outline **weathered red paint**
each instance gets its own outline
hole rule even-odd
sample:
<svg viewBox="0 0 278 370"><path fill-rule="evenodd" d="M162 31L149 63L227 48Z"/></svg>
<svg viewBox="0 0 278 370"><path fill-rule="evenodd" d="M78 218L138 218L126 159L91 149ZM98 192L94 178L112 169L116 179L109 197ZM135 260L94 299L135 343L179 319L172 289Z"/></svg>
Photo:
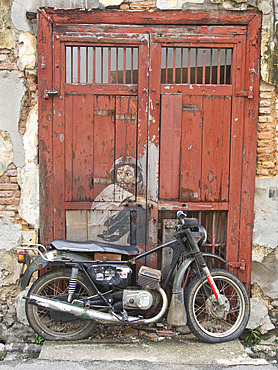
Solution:
<svg viewBox="0 0 278 370"><path fill-rule="evenodd" d="M41 242L65 235L65 210L90 210L93 199L111 182L110 171L116 158L130 156L145 164L146 192L140 195L140 201L148 211L150 238L147 248L152 248L157 242L159 212L180 209L196 211L227 211L227 238L226 257L230 263L245 261L246 270L233 269L246 283L250 285L251 244L254 189L256 140L256 125L258 101L260 15L255 12L169 12L65 11L43 8L39 13L39 62L40 152L41 190ZM138 47L139 67L138 84L133 82L127 85L125 71L121 84L111 84L110 74L108 84L96 83L95 73L91 84L65 84L65 45ZM180 84L175 74L177 55L174 51L173 82L160 84L161 47L182 48L233 48L232 80L230 85L220 84L220 53L218 57L217 84L204 84L206 77L204 67L201 78L202 84L196 84L197 68L191 84ZM44 99L44 89L58 91L60 95ZM54 42L54 58L49 45ZM79 63L77 75L80 82L81 74ZM119 77L117 66L116 83ZM188 82L191 77L188 69Z"/></svg>

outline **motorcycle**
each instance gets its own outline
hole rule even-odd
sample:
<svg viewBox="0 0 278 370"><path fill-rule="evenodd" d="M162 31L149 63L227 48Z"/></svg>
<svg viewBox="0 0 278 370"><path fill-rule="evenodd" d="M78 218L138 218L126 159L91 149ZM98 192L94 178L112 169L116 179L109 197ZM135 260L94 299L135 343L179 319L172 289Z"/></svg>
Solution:
<svg viewBox="0 0 278 370"><path fill-rule="evenodd" d="M97 323L126 326L157 323L167 312L167 324L173 328L187 325L193 334L203 341L213 343L229 341L239 337L247 325L250 312L250 302L246 288L239 278L227 270L217 268L209 269L205 259L210 258L225 264L225 259L212 253L202 253L199 248L206 243L207 235L205 228L194 218L187 218L183 211L177 211L178 220L174 240L140 254L137 246L125 246L93 241L83 241L79 242L62 239L53 240L49 251L43 245L25 244L18 254L18 261L28 266L23 275L21 289L26 289L34 272L43 270L28 292L26 298L26 314L29 324L37 334L48 340L78 340L89 336L95 329ZM172 260L167 276L163 280L161 271L141 264L136 280L136 264L152 253L156 253L167 247L172 249ZM166 292L171 288L169 306Z"/></svg>

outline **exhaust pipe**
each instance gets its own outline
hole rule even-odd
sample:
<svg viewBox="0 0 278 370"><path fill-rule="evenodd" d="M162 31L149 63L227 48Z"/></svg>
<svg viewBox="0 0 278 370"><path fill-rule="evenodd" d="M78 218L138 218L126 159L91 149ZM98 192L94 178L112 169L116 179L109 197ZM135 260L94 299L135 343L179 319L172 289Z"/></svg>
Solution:
<svg viewBox="0 0 278 370"><path fill-rule="evenodd" d="M157 289L162 297L163 303L162 307L158 314L152 318L148 319L144 319L139 317L129 316L122 318L124 316L113 313L106 313L97 311L92 309L88 309L84 307L77 306L67 302L61 301L54 299L32 294L28 297L23 297L28 300L28 303L42 307L50 310L67 313L73 315L82 319L93 320L97 322L105 324L107 322L115 324L148 324L156 322L163 316L167 309L168 303L167 295L161 287L158 287Z"/></svg>

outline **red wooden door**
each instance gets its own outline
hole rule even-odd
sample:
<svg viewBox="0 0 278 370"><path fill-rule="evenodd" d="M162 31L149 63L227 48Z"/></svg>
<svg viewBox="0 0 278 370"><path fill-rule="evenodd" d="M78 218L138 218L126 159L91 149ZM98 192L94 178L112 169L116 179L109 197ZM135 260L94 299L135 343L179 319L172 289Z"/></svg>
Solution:
<svg viewBox="0 0 278 370"><path fill-rule="evenodd" d="M60 52L55 54L55 65L61 65L61 72L57 74L57 85L62 96L54 124L55 129L60 140L53 148L54 164L54 174L56 181L55 197L62 202L54 215L55 219L54 224L55 234L74 240L95 240L123 244L146 245L146 223L147 214L146 205L145 158L147 154L144 145L147 139L147 118L146 109L148 101L144 93L147 89L148 45L145 35L135 34L108 34L94 33L92 37L79 37L77 43L74 36L69 37L62 35L55 38L55 46ZM64 121L61 126L61 116Z"/></svg>
<svg viewBox="0 0 278 370"><path fill-rule="evenodd" d="M126 244L135 244L150 248L163 240L165 220L175 218L176 209L183 209L191 216L198 217L209 233L207 249L228 259L231 268L246 282L250 282L251 245L256 143L256 123L258 99L259 17L256 13L239 14L235 17L220 15L216 19L197 13L195 19L185 12L160 12L148 13L148 25L144 13L104 12L61 12L49 9L40 11L38 37L39 47L40 129L41 213L41 241L49 241L55 236L81 240L91 239ZM53 49L46 46L52 42Z"/></svg>

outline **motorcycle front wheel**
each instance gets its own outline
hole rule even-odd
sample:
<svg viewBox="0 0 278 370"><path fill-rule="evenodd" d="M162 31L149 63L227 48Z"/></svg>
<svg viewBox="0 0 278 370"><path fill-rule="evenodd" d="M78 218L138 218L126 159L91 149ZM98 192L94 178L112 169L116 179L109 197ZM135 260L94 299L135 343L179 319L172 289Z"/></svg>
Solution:
<svg viewBox="0 0 278 370"><path fill-rule="evenodd" d="M217 269L212 269L211 274L217 287L225 303L221 307L216 299L208 282L204 275L194 277L187 288L185 294L185 302L188 319L188 325L192 333L201 340L212 343L219 343L233 340L239 337L245 328L249 319L250 311L250 300L246 288L239 278L229 271Z"/></svg>
<svg viewBox="0 0 278 370"><path fill-rule="evenodd" d="M45 308L30 304L27 299L26 304L26 315L29 323L35 332L45 339L54 341L61 340L65 341L72 340L77 340L85 338L96 328L96 324L94 321L90 320L79 319L65 313L58 314L55 312ZM43 275L33 284L28 293L28 297L32 294L38 295L63 301L67 300L68 290L71 274L71 269L59 269L57 270L53 270ZM81 297L85 298L94 295L94 293L88 281L84 275L79 272L77 279L77 283L75 291L75 298Z"/></svg>

